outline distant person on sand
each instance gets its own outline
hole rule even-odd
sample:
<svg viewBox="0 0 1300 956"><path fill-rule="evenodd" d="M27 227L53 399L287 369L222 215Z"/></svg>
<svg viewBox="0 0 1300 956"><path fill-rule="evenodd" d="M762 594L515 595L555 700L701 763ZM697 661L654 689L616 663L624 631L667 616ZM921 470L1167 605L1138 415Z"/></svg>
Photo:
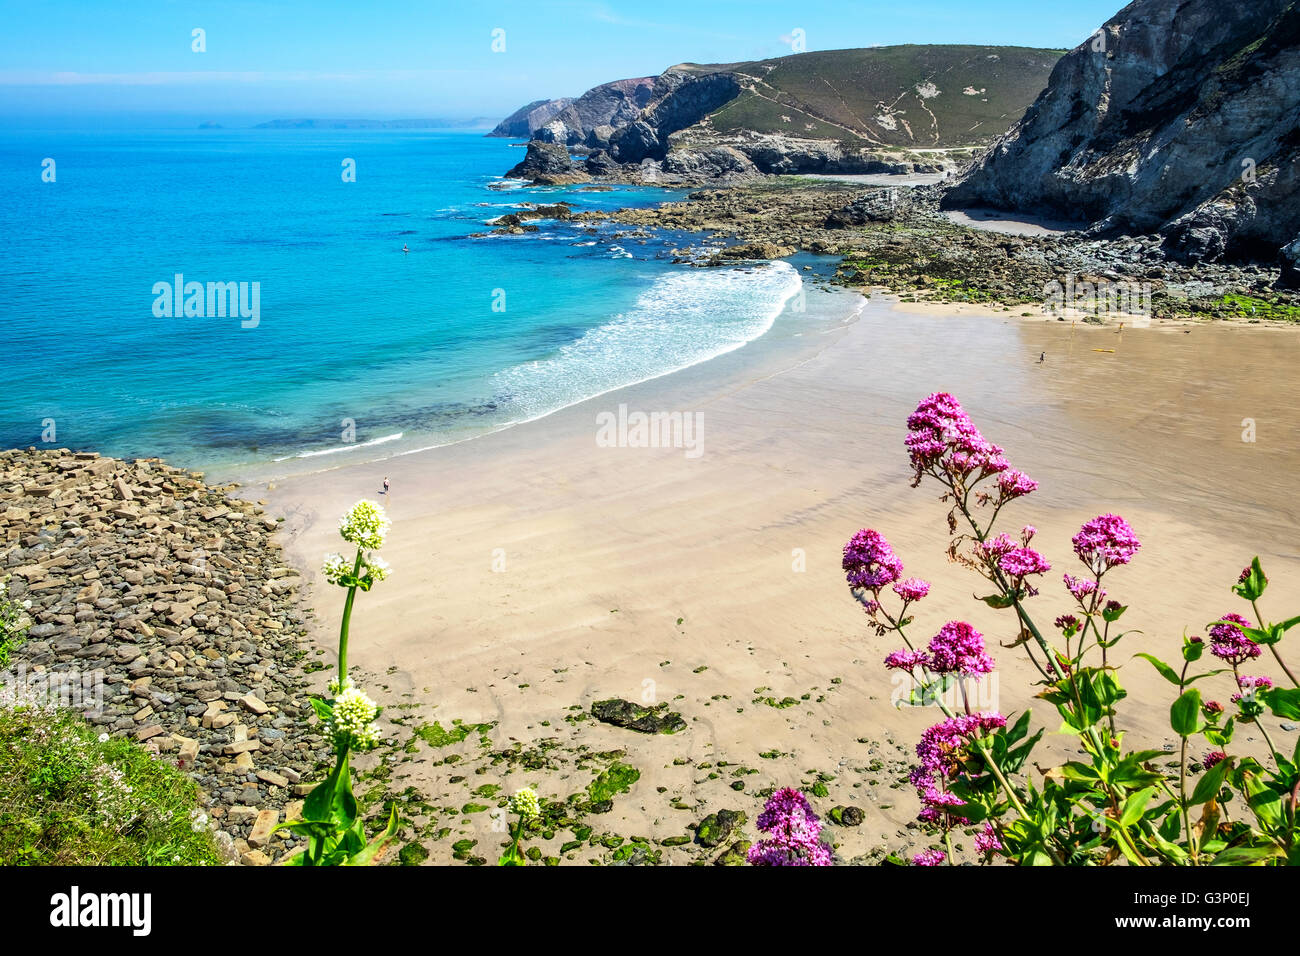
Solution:
<svg viewBox="0 0 1300 956"><path fill-rule="evenodd" d="M383 480L383 492L386 496L389 493L390 485L389 477L385 476Z"/></svg>
<svg viewBox="0 0 1300 956"><path fill-rule="evenodd" d="M1039 364L1045 363L1046 354L1044 350L1040 355Z"/></svg>

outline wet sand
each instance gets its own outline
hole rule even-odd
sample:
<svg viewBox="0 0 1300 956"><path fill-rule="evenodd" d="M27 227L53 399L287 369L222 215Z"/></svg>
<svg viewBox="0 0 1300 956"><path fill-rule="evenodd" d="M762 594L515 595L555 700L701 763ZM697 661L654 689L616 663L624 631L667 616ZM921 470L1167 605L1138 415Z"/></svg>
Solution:
<svg viewBox="0 0 1300 956"><path fill-rule="evenodd" d="M937 389L956 393L984 433L1042 485L998 522L1007 532L1031 522L1053 567L1033 608L1043 626L1070 609L1059 574L1079 569L1068 540L1082 522L1106 510L1125 514L1144 543L1138 558L1109 579L1113 596L1131 604L1120 660L1142 649L1172 659L1182 637L1241 604L1228 590L1242 566L1259 553L1272 580L1264 609L1278 620L1300 609L1300 572L1292 475L1300 473L1300 385L1294 378L1300 340L1291 330L1223 325L1115 330L925 306L903 311L876 295L855 322L786 318L765 338L727 356L471 442L278 482L267 497L286 518L287 549L314 576L323 552L337 549L336 518L359 497L377 498L383 476L391 477L390 579L358 599L350 653L362 683L404 718L399 744L420 721L496 722L490 747L535 750L534 760L490 760L473 734L461 743L396 756L391 790L414 786L433 807L462 807L482 784L534 785L547 800L580 792L610 759L583 753L621 751L642 776L606 813L586 818L596 833L668 839L722 807L746 811L750 838L765 786L827 787L814 806L859 805L863 826L828 828L845 858L913 845L916 801L908 786L895 789L920 730L940 717L934 708L895 710L882 659L895 643L873 636L842 581L839 550L856 529L871 526L887 536L912 574L934 583L913 630L927 638L949 619L967 619L987 635L1000 669L986 704L1010 713L1031 705L1030 670L1018 651L996 647L1011 636L1008 617L971 599L982 581L946 560L946 510L932 485L909 489L905 418L920 398ZM601 447L596 416L623 403L633 410L702 415L702 455L679 448ZM1140 659L1122 670L1129 744L1163 743L1171 689ZM607 696L664 701L688 723L682 734L652 737L574 717ZM477 840L475 853L494 863L501 838L487 812L431 812L421 819L433 862L450 862L456 839ZM320 616L317 637L331 659L342 594L318 583L311 598ZM687 846L662 848L664 862L689 863L704 852ZM841 290L832 305L846 320L863 300ZM1204 681L1206 695L1227 701L1229 678ZM573 836L566 830L539 846L551 856ZM610 853L584 843L565 863ZM1035 716L1055 730L1057 719L1040 707ZM1254 442L1242 441L1246 419L1254 420Z"/></svg>

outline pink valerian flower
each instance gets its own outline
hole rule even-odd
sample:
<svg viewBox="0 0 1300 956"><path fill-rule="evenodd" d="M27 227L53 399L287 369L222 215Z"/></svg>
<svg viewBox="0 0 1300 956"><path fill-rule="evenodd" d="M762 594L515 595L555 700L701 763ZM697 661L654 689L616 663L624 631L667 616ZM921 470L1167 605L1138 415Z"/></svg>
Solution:
<svg viewBox="0 0 1300 956"><path fill-rule="evenodd" d="M1054 622L1054 626L1073 635L1079 629L1080 621L1074 615L1062 615L1057 617Z"/></svg>
<svg viewBox="0 0 1300 956"><path fill-rule="evenodd" d="M944 851L936 849L931 849L915 854L912 859L912 864L916 866L931 866L936 867L942 865L946 859L946 855Z"/></svg>
<svg viewBox="0 0 1300 956"><path fill-rule="evenodd" d="M1019 547L1011 550L1001 556L999 560L999 568L1016 582L1022 581L1026 576L1033 574L1041 574L1050 570L1051 566L1041 554L1029 547Z"/></svg>
<svg viewBox="0 0 1300 956"><path fill-rule="evenodd" d="M1009 469L1000 473L998 479L999 488L1002 494L1002 500L1007 501L1030 494L1038 488L1038 482L1030 478L1024 473L1015 469Z"/></svg>
<svg viewBox="0 0 1300 956"><path fill-rule="evenodd" d="M983 736L1006 725L1006 718L992 711L973 714L959 714L925 730L916 748L920 763L911 776L913 785L922 790L921 781L934 774L948 775L956 770L972 737Z"/></svg>
<svg viewBox="0 0 1300 956"><path fill-rule="evenodd" d="M1063 575L1064 584L1071 595L1082 605L1087 604L1087 599L1095 593L1097 602L1105 597L1106 591L1099 588L1097 581L1075 577L1067 573Z"/></svg>
<svg viewBox="0 0 1300 956"><path fill-rule="evenodd" d="M1003 556L1015 550L1018 546L1016 542L1005 533L1001 533L994 538L981 542L977 545L978 551L989 563L998 563Z"/></svg>
<svg viewBox="0 0 1300 956"><path fill-rule="evenodd" d="M966 806L966 802L949 791L938 790L932 784L921 791L920 797L924 807L918 815L917 819L923 822L945 827L969 825L969 820L958 812L959 808Z"/></svg>
<svg viewBox="0 0 1300 956"><path fill-rule="evenodd" d="M1098 577L1112 567L1128 564L1140 548L1140 542L1130 526L1122 517L1112 514L1104 514L1088 521L1072 539L1075 551L1081 561Z"/></svg>
<svg viewBox="0 0 1300 956"><path fill-rule="evenodd" d="M977 479L1006 471L1009 467L1001 448L986 441L955 397L947 393L935 393L922 400L907 421L909 432L905 442L914 471L913 487L917 486L926 472L941 472L950 479L964 484L973 474Z"/></svg>
<svg viewBox="0 0 1300 956"><path fill-rule="evenodd" d="M781 788L770 797L756 822L758 828L769 835L752 846L747 854L747 861L752 865L785 866L830 866L832 861L832 850L820 840L821 822L802 793L792 788Z"/></svg>
<svg viewBox="0 0 1300 956"><path fill-rule="evenodd" d="M1203 769L1208 771L1223 760L1227 758L1227 754L1222 751L1214 751L1206 754L1202 761Z"/></svg>
<svg viewBox="0 0 1300 956"><path fill-rule="evenodd" d="M930 670L940 674L954 673L976 677L993 672L996 663L986 651L983 636L968 623L954 621L946 623L931 640L928 646L930 659L927 665Z"/></svg>
<svg viewBox="0 0 1300 956"><path fill-rule="evenodd" d="M1233 613L1227 613L1208 629L1211 642L1211 654L1235 666L1260 656L1262 651L1258 644L1249 638L1241 631L1240 627L1253 628L1251 622L1240 615Z"/></svg>
<svg viewBox="0 0 1300 956"><path fill-rule="evenodd" d="M1272 680L1265 676L1249 676L1243 675L1238 677L1237 683L1242 692L1231 696L1230 701L1238 704L1244 697L1253 701L1258 691L1273 688L1274 684Z"/></svg>
<svg viewBox="0 0 1300 956"><path fill-rule="evenodd" d="M844 547L842 568L846 573L846 579L851 589L869 591L876 594L885 587L899 580L903 569L903 564L884 537L874 530L860 529Z"/></svg>
<svg viewBox="0 0 1300 956"><path fill-rule="evenodd" d="M899 669L911 672L918 666L926 667L930 664L929 655L924 651L897 650L891 653L884 660L887 669Z"/></svg>
<svg viewBox="0 0 1300 956"><path fill-rule="evenodd" d="M926 597L930 590L930 583L918 578L908 578L908 579L894 583L891 589L906 603L914 603Z"/></svg>
<svg viewBox="0 0 1300 956"><path fill-rule="evenodd" d="M991 823L986 822L982 831L974 836L974 844L976 851L988 857L997 851L1004 849L995 829Z"/></svg>
<svg viewBox="0 0 1300 956"><path fill-rule="evenodd" d="M1222 713L1224 709L1222 704L1216 701L1211 700L1203 702L1202 709L1207 717L1212 717Z"/></svg>

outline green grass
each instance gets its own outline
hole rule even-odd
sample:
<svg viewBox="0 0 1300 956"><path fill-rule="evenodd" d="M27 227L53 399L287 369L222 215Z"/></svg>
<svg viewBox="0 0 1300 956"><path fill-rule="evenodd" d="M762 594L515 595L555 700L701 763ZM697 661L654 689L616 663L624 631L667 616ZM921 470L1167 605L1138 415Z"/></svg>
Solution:
<svg viewBox="0 0 1300 956"><path fill-rule="evenodd" d="M111 737L101 742L99 731L71 712L5 704L0 707L0 865L201 865L219 862L207 822L198 807L198 789L192 780L163 759L158 759L128 740Z"/></svg>
<svg viewBox="0 0 1300 956"><path fill-rule="evenodd" d="M1251 319L1291 321L1295 322L1300 321L1300 306L1277 299L1266 299L1244 295L1226 294L1208 310L1217 315Z"/></svg>
<svg viewBox="0 0 1300 956"><path fill-rule="evenodd" d="M1062 51L1008 46L936 45L901 45L875 48L805 52L764 61L719 65L684 65L690 71L704 73L724 70L742 74L748 89L711 115L710 123L719 133L742 130L834 139L856 145L941 147L984 144L1016 122L1043 89ZM881 123L882 104L889 104L887 119ZM933 94L922 97L918 87Z"/></svg>

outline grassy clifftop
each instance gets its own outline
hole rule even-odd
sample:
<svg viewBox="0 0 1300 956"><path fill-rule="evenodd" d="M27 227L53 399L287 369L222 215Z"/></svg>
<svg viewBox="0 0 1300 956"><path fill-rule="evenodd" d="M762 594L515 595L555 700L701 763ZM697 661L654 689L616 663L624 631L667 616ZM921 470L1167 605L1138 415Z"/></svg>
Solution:
<svg viewBox="0 0 1300 956"><path fill-rule="evenodd" d="M707 118L705 124L719 134L747 131L839 140L845 144L937 148L982 145L1008 129L1046 86L1051 70L1065 51L1018 47L951 45L907 45L899 46L800 53L774 59L734 64L683 64L673 69L695 73L731 72L741 79L742 93Z"/></svg>

